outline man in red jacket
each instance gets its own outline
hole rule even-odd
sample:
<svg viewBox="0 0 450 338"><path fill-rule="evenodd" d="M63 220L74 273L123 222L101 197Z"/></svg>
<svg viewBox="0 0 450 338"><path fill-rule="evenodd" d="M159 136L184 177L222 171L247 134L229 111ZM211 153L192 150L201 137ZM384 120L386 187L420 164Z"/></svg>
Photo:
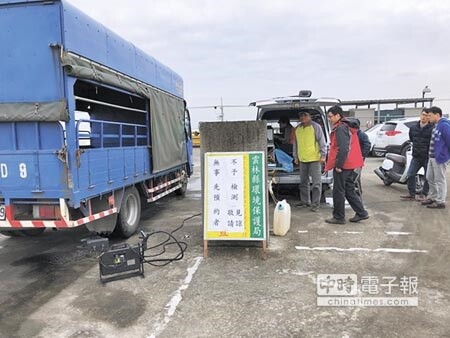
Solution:
<svg viewBox="0 0 450 338"><path fill-rule="evenodd" d="M338 106L333 106L328 111L328 117L333 126L330 136L331 141L329 154L325 169L327 171L333 169L333 217L325 220L327 223L336 224L345 224L345 198L355 212L355 216L349 219L350 222L358 222L369 218L368 212L364 208L361 198L355 191L355 184L353 178L353 170L363 166L363 158L357 134L357 129L350 127L348 121L344 118L342 109Z"/></svg>

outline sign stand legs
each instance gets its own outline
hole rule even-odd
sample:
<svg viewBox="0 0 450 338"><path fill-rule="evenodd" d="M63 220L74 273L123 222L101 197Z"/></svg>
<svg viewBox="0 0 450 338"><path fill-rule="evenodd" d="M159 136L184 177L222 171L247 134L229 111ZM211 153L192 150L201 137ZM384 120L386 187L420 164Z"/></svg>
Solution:
<svg viewBox="0 0 450 338"><path fill-rule="evenodd" d="M203 254L204 258L207 258L208 256L208 241L206 240L204 240L203 249Z"/></svg>
<svg viewBox="0 0 450 338"><path fill-rule="evenodd" d="M266 260L267 258L267 254L266 249L267 245L266 240L263 240L262 243L262 250L263 248L262 256L263 260Z"/></svg>

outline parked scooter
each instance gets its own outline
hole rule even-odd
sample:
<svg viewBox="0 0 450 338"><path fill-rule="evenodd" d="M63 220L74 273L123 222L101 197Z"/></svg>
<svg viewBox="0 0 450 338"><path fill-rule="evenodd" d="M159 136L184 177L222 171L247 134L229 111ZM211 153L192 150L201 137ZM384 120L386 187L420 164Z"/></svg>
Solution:
<svg viewBox="0 0 450 338"><path fill-rule="evenodd" d="M407 184L408 177L407 175L412 158L412 148L406 152L406 156L396 154L392 153L387 153L383 162L381 166L374 170L375 174L383 181L384 185L389 186L393 183ZM422 167L418 172L416 176L416 194L421 194L425 180L425 172Z"/></svg>

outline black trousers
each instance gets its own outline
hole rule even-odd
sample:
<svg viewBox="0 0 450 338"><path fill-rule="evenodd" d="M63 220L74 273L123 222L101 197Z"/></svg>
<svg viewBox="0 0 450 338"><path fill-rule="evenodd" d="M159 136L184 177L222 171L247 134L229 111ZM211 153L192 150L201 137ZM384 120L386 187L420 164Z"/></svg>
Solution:
<svg viewBox="0 0 450 338"><path fill-rule="evenodd" d="M362 217L367 216L367 212L364 207L360 196L356 192L355 188L354 175L353 170L343 170L339 173L334 170L333 173L334 182L333 183L333 218L340 220L345 220L345 200L346 198L354 212L358 215Z"/></svg>

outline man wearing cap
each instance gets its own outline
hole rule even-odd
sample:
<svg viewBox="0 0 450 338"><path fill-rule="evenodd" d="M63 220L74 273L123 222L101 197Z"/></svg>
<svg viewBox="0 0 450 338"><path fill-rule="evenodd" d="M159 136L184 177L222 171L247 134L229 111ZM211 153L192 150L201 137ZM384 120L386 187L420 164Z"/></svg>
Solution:
<svg viewBox="0 0 450 338"><path fill-rule="evenodd" d="M311 206L311 211L318 211L320 203L322 189L321 174L321 164L325 162L326 156L326 141L321 126L312 120L310 114L306 111L299 113L299 119L300 123L295 130L295 138L293 150L294 162L299 165L300 177L300 202L297 206ZM311 188L309 177L311 177L312 183Z"/></svg>

